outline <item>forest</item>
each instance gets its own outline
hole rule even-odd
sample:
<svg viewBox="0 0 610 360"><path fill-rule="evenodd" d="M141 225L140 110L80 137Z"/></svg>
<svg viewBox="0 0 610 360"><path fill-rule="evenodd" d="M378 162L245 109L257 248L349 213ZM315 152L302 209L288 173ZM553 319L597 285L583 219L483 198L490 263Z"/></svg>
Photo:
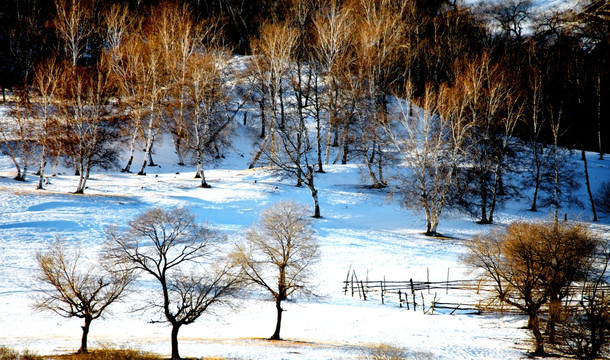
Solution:
<svg viewBox="0 0 610 360"><path fill-rule="evenodd" d="M38 189L44 188L46 163L71 163L80 180L75 193L83 193L92 168L117 168L142 175L153 164L154 142L165 135L171 137L179 164L195 163L201 188L210 187L203 172L209 159L222 156L222 148L231 143L232 121L257 122L261 142L249 166L270 165L311 190L315 217L321 216L314 175L324 172L324 164L356 162L364 164L365 182L373 188L388 187L388 178L398 178L396 187L406 203L425 210L428 235L435 235L442 209L452 207L471 213L483 224L493 223L495 208L519 187L504 179L518 173L522 181L535 188L530 210L551 205L557 220L562 203L577 201L589 202L594 219L598 218L587 175L588 201L571 198L573 187L581 186L564 160L568 149L598 152L602 160L607 149L609 86L608 76L609 34L608 3L597 1L541 11L530 0L505 0L465 5L454 1L334 0L324 4L313 0L259 1L234 0L165 2L84 0L30 1L5 1L0 13L2 28L0 35L2 100L12 110L1 128L2 151L12 158L19 180L24 180L28 169L34 167L39 178ZM405 164L410 174L388 174L388 164ZM137 170L132 163L135 150L143 147L146 158ZM130 152L127 164L118 164L118 151ZM235 56L247 56L246 65L235 67Z"/></svg>

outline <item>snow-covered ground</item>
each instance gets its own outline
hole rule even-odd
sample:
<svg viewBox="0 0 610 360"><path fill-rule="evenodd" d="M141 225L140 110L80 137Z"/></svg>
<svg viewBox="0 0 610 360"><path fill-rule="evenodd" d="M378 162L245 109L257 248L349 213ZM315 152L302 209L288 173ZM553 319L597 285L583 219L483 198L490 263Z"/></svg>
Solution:
<svg viewBox="0 0 610 360"><path fill-rule="evenodd" d="M365 345L385 343L403 347L420 358L443 359L526 359L529 339L521 316L492 314L473 315L436 313L432 315L399 307L396 299L386 299L384 306L377 297L364 301L343 292L342 283L351 267L363 278L393 280L425 280L429 271L431 281L445 281L449 270L451 279L463 279L467 277L458 257L464 250L463 243L477 233L492 228L475 224L470 218L455 214L444 217L438 230L452 239L429 238L422 235L425 225L423 216L402 208L383 190L373 190L363 187L359 168L355 165L333 165L317 177L323 218L315 221L321 246L322 259L317 270L318 298L286 303L282 332L285 342L269 342L262 339L271 335L275 322L274 304L264 299L243 298L233 310L221 310L215 316L205 315L194 324L182 327L180 334L180 355L191 357L220 356L233 359L356 359ZM188 207L203 221L226 232L233 241L238 241L243 230L256 220L260 210L282 199L291 199L311 206L311 197L307 188L296 188L292 181L280 178L264 169L245 170L251 157L252 146L247 129L237 126L238 140L223 160L216 163L206 173L211 189L198 189L193 167L179 167L168 140L156 149L155 160L161 166L148 168L146 177L115 172L100 174L94 170L85 195L73 195L78 179L66 173L51 179L45 191L36 191L36 177L30 174L28 182L15 182L11 160L0 155L0 345L45 354L65 353L79 348L81 322L31 310L34 281L34 253L59 236L95 251L104 239L103 230L110 224L123 224L148 208L180 206ZM131 308L144 293L139 287L125 302L113 307L107 318L92 322L89 347L108 346L134 348L166 355L170 354L169 327L150 323L151 316L132 312ZM510 203L496 215L497 227L516 219L537 217L548 218L548 208L534 214L527 211L529 202L525 199ZM589 163L594 191L610 174L610 160L598 161L596 154L590 154ZM568 218L587 221L590 217L588 209L567 209ZM610 220L605 217L592 227L607 236ZM428 304L434 295L422 294ZM582 188L583 204L587 200ZM440 297L452 297L443 292Z"/></svg>

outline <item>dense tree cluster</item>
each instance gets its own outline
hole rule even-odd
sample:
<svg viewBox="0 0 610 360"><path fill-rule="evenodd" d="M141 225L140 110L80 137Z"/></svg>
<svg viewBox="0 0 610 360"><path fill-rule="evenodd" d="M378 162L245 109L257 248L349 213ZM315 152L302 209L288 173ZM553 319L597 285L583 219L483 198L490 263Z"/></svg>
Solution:
<svg viewBox="0 0 610 360"><path fill-rule="evenodd" d="M210 187L203 172L208 158L221 155L222 147L231 141L232 120L239 116L260 132L261 140L250 166L266 163L311 190L315 217L321 217L316 179L328 163L361 163L367 184L376 189L394 185L406 204L425 211L428 235L435 235L443 208L454 207L471 213L481 224L493 223L495 211L506 197L517 192L513 174L524 171L526 186L533 189L531 211L550 205L557 219L561 205L573 200L574 171L566 163L566 148L605 152L604 136L608 131L608 18L600 1L561 12L533 14L533 4L526 0L508 0L468 7L449 1L333 0L323 4L312 0L257 1L225 0L160 2L148 1L62 0L53 1L6 1L0 11L0 50L3 89L12 89L11 116L0 127L2 151L12 157L19 181L38 162L39 188L43 189L46 161L64 159L80 177L76 193L83 193L91 168L117 166L117 143L129 144L129 157L121 170L131 172L135 149L144 148L144 160L136 171L140 176L152 165L155 145L163 135L171 137L179 164L195 163L201 187ZM233 66L234 53L247 54L245 69ZM594 221L597 217L591 187L585 176ZM389 163L407 165L405 171L389 172ZM527 166L514 164L517 153Z"/></svg>

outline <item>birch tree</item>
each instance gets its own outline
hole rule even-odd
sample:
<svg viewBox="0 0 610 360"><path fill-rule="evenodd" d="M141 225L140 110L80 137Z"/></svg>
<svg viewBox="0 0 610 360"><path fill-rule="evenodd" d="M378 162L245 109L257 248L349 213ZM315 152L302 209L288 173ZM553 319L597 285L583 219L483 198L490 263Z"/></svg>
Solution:
<svg viewBox="0 0 610 360"><path fill-rule="evenodd" d="M40 145L40 154L39 179L37 189L43 189L45 182L45 168L47 161L47 155L54 155L59 162L60 150L60 127L56 117L57 106L55 103L57 100L56 93L62 74L65 69L62 66L61 61L55 58L51 58L39 65L34 69L33 86L39 95L40 103L37 116L40 120L40 128L38 132L38 142Z"/></svg>
<svg viewBox="0 0 610 360"><path fill-rule="evenodd" d="M416 100L410 92L405 97L414 99L414 104L403 104L401 113L395 121L387 124L385 128L401 160L407 167L404 173L399 175L399 191L404 206L424 210L426 221L426 236L436 236L442 212L449 206L456 190L457 172L464 159L464 146L471 127L464 119L465 108L459 100L459 94L447 86L443 86L438 91L428 86L426 92ZM420 109L410 110L415 103Z"/></svg>
<svg viewBox="0 0 610 360"><path fill-rule="evenodd" d="M316 117L317 126L316 149L318 155L318 169L322 169L322 163L328 164L330 160L331 145L339 148L341 128L345 127L355 109L355 98L349 94L349 74L348 69L354 64L353 48L355 28L354 7L350 2L342 4L336 0L331 0L327 8L322 8L313 21L315 35L317 40L313 48L313 59L312 64L320 74L323 81L314 87L314 100L318 108L323 110L327 118L325 122L320 118L322 111L317 110ZM324 125L326 134L325 140L320 133ZM325 146L324 157L321 153L323 142Z"/></svg>
<svg viewBox="0 0 610 360"><path fill-rule="evenodd" d="M31 93L22 90L19 94L19 100L10 108L10 117L4 120L0 124L0 140L3 145L0 151L5 154L8 154L12 162L15 167L16 175L14 179L18 181L26 181L28 168L32 160L34 150L32 141L34 137L31 135L36 133L37 127L33 118L34 112L32 104L29 98Z"/></svg>
<svg viewBox="0 0 610 360"><path fill-rule="evenodd" d="M62 148L65 153L74 159L78 172L79 180L75 193L83 194L92 169L97 166L108 170L116 165L117 149L113 142L116 138L116 129L109 120L107 100L110 93L109 84L109 70L103 61L91 67L85 68L79 66L63 76L60 91L60 97L63 101L59 111L63 124Z"/></svg>
<svg viewBox="0 0 610 360"><path fill-rule="evenodd" d="M357 28L355 50L355 58L356 69L355 80L359 84L353 87L359 90L355 91L357 99L357 114L355 122L357 129L354 133L357 138L354 142L361 155L366 168L366 172L371 179L373 188L379 188L387 186L386 182L383 177L384 151L386 144L385 134L382 129L388 115L388 104L392 79L391 75L399 60L399 51L403 44L405 30L403 18L407 6L406 2L399 3L384 0L380 1L361 1L357 9Z"/></svg>
<svg viewBox="0 0 610 360"><path fill-rule="evenodd" d="M189 83L185 90L192 108L188 114L190 118L185 124L185 130L188 134L188 146L194 153L197 166L196 178L201 179L200 187L209 188L204 172L205 162L214 150L218 151L219 146L228 141L232 121L244 103L237 103L231 99L227 82L233 76L227 73L228 56L222 49L214 49L205 54L195 54L189 64L190 69L188 77Z"/></svg>

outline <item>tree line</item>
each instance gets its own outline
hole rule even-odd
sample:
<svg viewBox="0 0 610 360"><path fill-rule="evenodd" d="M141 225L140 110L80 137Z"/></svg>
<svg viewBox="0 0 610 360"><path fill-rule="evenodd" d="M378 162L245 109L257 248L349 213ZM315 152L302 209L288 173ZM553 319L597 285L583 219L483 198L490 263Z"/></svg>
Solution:
<svg viewBox="0 0 610 360"><path fill-rule="evenodd" d="M572 199L576 182L565 148L581 148L584 169L588 175L584 150L595 148L603 159L607 117L608 76L605 64L608 53L608 18L592 4L583 10L532 15L533 4L525 0L503 0L492 6L467 7L446 1L334 0L324 4L311 0L263 1L107 2L100 0L58 0L51 4L33 0L5 6L1 15L8 21L1 38L6 75L3 86L14 90L10 117L1 125L2 151L11 156L20 181L37 158L38 189L45 186L45 164L54 160L53 175L60 159L71 165L80 180L75 193L83 193L93 167L116 167L145 176L147 166L154 166L154 147L161 137L170 136L180 164L195 163L201 188L209 187L204 170L210 158L221 156L223 147L231 142L231 131L238 117L260 132L260 141L249 166L270 165L311 191L315 217L321 217L316 178L328 164L360 163L368 186L382 189L391 183L405 205L425 211L427 235L435 235L443 208L457 208L472 214L482 224L492 223L498 206L520 190L514 180L519 174L525 187L534 189L530 210L549 205L557 220L561 207ZM586 175L593 220L597 219L596 202ZM117 149L122 147L129 155L125 164L118 164ZM134 152L143 147L145 160L134 166ZM237 51L248 54L241 68L234 55Z"/></svg>

